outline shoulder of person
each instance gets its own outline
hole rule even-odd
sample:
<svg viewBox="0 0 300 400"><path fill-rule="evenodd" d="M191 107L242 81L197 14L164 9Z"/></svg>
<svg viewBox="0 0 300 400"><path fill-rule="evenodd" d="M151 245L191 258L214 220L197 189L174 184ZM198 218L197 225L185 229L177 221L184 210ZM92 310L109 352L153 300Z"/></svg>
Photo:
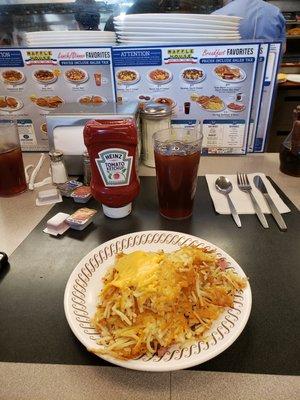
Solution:
<svg viewBox="0 0 300 400"><path fill-rule="evenodd" d="M269 10L267 10L269 14L273 16L277 16L281 15L283 18L283 16L280 9L276 6L272 4L268 3L264 1L264 7Z"/></svg>

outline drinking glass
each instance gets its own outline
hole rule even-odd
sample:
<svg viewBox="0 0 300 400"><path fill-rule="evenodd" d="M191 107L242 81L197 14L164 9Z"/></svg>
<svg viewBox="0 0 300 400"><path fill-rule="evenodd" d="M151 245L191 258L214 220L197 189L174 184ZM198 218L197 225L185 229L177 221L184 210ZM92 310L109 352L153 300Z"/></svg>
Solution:
<svg viewBox="0 0 300 400"><path fill-rule="evenodd" d="M201 150L202 138L201 128L198 123L195 127L179 128L174 127L156 132L153 136L157 186L159 203L159 209L162 216L171 219L184 219L190 217L192 213L197 184L197 176Z"/></svg>
<svg viewBox="0 0 300 400"><path fill-rule="evenodd" d="M11 196L25 191L27 188L23 162L22 153L20 145L17 127L17 122L10 120L0 120L0 196Z"/></svg>

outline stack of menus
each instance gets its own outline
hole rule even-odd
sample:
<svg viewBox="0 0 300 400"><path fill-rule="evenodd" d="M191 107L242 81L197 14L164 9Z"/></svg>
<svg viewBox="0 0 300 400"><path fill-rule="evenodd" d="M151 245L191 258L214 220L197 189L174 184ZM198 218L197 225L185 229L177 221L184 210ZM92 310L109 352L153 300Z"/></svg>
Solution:
<svg viewBox="0 0 300 400"><path fill-rule="evenodd" d="M281 48L280 43L251 43L238 41L225 44L210 43L195 45L136 46L132 47L119 46L103 48L96 47L86 48L42 48L0 49L0 119L17 119L22 150L27 151L43 151L48 150L46 115L59 108L65 103L78 102L84 105L92 105L100 114L102 105L110 101L125 103L129 101L139 102L141 109L149 102L168 105L173 109L172 123L181 126L192 125L199 122L202 126L203 136L203 154L241 154L264 151L267 134L269 128Z"/></svg>

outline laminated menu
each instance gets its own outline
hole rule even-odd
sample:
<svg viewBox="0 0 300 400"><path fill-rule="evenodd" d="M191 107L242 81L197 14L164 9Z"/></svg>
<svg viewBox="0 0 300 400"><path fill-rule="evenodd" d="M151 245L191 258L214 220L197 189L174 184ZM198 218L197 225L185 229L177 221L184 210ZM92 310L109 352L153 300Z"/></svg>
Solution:
<svg viewBox="0 0 300 400"><path fill-rule="evenodd" d="M259 107L260 111L259 115L255 134L255 138L253 144L253 152L262 152L264 151L267 138L269 131L270 125L272 120L274 104L276 99L275 92L276 87L277 75L279 68L281 53L281 43L270 43L269 47L269 51L265 75L264 77L263 88L261 97L261 101Z"/></svg>
<svg viewBox="0 0 300 400"><path fill-rule="evenodd" d="M254 92L251 113L249 129L248 140L248 149L247 147L248 152L253 152L258 124L259 119L260 115L261 107L260 107L263 94L264 83L266 71L269 52L269 43L264 43L260 45L259 56L256 75Z"/></svg>
<svg viewBox="0 0 300 400"><path fill-rule="evenodd" d="M126 47L113 48L113 55L117 101L124 102L137 99L142 107L149 102L169 105L173 110L173 123L190 124L194 121L201 121L203 128L203 154L245 154L247 149L247 140L259 50L259 44L237 43L235 44L215 44L168 46Z"/></svg>
<svg viewBox="0 0 300 400"><path fill-rule="evenodd" d="M17 119L20 139L22 150L41 151L48 150L46 115L50 112L59 108L65 103L78 102L84 105L91 105L98 109L107 102L115 101L111 55L111 48L92 47L90 48L45 48L1 49L0 54L0 113L1 119Z"/></svg>

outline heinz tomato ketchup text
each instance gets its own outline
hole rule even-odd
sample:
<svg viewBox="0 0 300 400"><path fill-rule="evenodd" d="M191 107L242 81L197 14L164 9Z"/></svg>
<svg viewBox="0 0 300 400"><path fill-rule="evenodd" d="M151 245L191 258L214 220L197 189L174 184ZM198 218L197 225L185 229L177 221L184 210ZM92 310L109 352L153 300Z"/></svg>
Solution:
<svg viewBox="0 0 300 400"><path fill-rule="evenodd" d="M132 206L132 202L139 192L140 187L137 169L137 147L138 141L136 125L132 119L123 119L119 120L93 120L86 123L84 130L84 141L90 157L91 167L91 191L95 199L102 203L104 215L113 218L122 218L130 214Z"/></svg>

